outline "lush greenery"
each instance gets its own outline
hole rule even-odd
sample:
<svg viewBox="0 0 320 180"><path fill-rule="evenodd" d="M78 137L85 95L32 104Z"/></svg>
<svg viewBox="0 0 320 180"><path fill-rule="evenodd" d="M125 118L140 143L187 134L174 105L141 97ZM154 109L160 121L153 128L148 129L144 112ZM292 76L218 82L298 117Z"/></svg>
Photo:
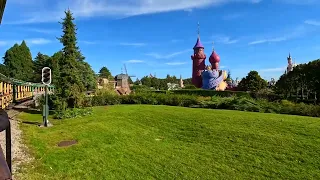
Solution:
<svg viewBox="0 0 320 180"><path fill-rule="evenodd" d="M257 71L250 71L247 76L242 79L238 85L237 89L243 91L250 91L252 92L259 91L259 90L267 88L267 81L261 78Z"/></svg>
<svg viewBox="0 0 320 180"><path fill-rule="evenodd" d="M267 100L263 99L254 99L248 96L236 96L222 97L218 96L208 97L204 97L196 95L179 94L175 94L169 93L170 94L158 93L151 93L147 91L133 94L126 96L119 96L115 94L111 93L103 92L91 97L87 97L85 101L85 106L102 106L106 105L127 104L139 104L162 105L205 108L222 109L236 110L257 112L287 114L307 116L320 117L320 106L316 105L300 103L295 103L285 100L271 102Z"/></svg>
<svg viewBox="0 0 320 180"><path fill-rule="evenodd" d="M19 45L14 43L14 46L7 50L3 58L4 63L3 61L2 69L1 73L2 73L13 78L19 79L25 81L32 80L34 75L33 70L33 63L31 53L25 41L21 41L23 42Z"/></svg>
<svg viewBox="0 0 320 180"><path fill-rule="evenodd" d="M112 79L113 79L112 75L110 71L107 67L102 67L99 72L99 77L103 78Z"/></svg>
<svg viewBox="0 0 320 180"><path fill-rule="evenodd" d="M66 110L66 108L82 107L85 94L86 91L96 89L96 77L94 72L90 66L85 60L85 58L80 51L80 49L77 45L76 31L76 27L73 21L74 19L70 10L65 12L65 17L61 23L63 33L59 40L62 44L63 48L52 56L45 55L39 52L33 62L31 52L24 40L20 45L16 44L5 52L4 62L0 67L1 73L7 76L26 81L41 83L41 71L43 67L50 67L52 70L52 82L55 86L55 101L52 103L55 105L55 109L60 111Z"/></svg>
<svg viewBox="0 0 320 180"><path fill-rule="evenodd" d="M275 89L277 93L282 94L286 97L290 98L305 99L310 99L317 100L317 94L320 94L320 60L316 60L303 64L299 64L298 66L294 67L293 71L288 72L287 74L283 74L277 82L276 84L276 88Z"/></svg>
<svg viewBox="0 0 320 180"><path fill-rule="evenodd" d="M92 116L63 121L50 120L55 125L49 129L40 129L29 124L22 124L24 139L35 158L36 159L22 170L20 179L102 179L245 179L320 179L320 157L318 153L320 146L318 142L320 121L316 118L270 114L264 114L223 110L193 109L177 107L140 105L119 105L119 106L94 107ZM39 122L40 115L23 113L18 117L24 121ZM68 147L57 147L60 141L77 139L78 144Z"/></svg>
<svg viewBox="0 0 320 180"><path fill-rule="evenodd" d="M134 83L135 85L139 85L140 83L145 86L150 87L154 88L152 89L163 90L167 90L168 88L167 83L174 83L178 84L180 83L180 79L179 79L175 76L170 76L169 74L165 77L167 78L162 79L152 76L145 76L139 80L138 78ZM191 78L187 78L189 79L184 79L184 85L191 85Z"/></svg>
<svg viewBox="0 0 320 180"><path fill-rule="evenodd" d="M180 90L168 91L162 90L158 91L154 91L152 92L159 93L164 93L169 94L167 93L174 94L179 94L196 95L205 97L218 96L222 97L239 96L250 97L250 93L241 91L214 91L210 90L196 89L182 89Z"/></svg>

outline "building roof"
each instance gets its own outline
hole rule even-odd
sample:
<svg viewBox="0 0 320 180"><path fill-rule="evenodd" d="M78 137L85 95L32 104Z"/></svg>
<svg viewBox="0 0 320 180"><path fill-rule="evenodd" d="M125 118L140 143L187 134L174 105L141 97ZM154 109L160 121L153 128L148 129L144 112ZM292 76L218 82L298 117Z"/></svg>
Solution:
<svg viewBox="0 0 320 180"><path fill-rule="evenodd" d="M116 75L115 78L116 79L128 79L128 75L126 74L121 73L121 74Z"/></svg>
<svg viewBox="0 0 320 180"><path fill-rule="evenodd" d="M4 13L5 8L6 4L6 1L8 0L0 0L0 23L1 25L3 15Z"/></svg>
<svg viewBox="0 0 320 180"><path fill-rule="evenodd" d="M211 55L209 59L209 62L212 63L217 63L218 62L219 63L220 62L220 58L218 54L213 50Z"/></svg>
<svg viewBox="0 0 320 180"><path fill-rule="evenodd" d="M200 38L198 35L197 41L194 47L193 48L193 49L200 48L204 48L204 47L201 42L200 39Z"/></svg>

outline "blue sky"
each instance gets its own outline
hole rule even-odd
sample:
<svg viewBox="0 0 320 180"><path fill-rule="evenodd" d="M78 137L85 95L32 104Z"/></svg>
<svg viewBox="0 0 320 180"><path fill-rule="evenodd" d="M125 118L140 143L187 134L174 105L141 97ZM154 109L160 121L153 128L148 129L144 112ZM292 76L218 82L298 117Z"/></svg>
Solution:
<svg viewBox="0 0 320 180"><path fill-rule="evenodd" d="M39 52L50 55L61 49L61 45L56 38L62 34L61 25L57 22L64 17L63 11L68 8L73 11L78 29L78 44L89 63L97 73L102 66L107 66L114 75L120 73L125 62L129 74L134 75L140 78L151 73L163 78L167 74L179 76L181 74L183 78L191 77L192 62L190 57L197 37L197 23L200 22L200 31L201 41L205 46L206 64L211 53L213 41L216 52L221 56L221 69L230 70L233 78L245 76L250 70L257 70L265 80L273 77L277 79L284 71L287 64L286 58L290 52L296 63L303 63L320 58L320 19L319 15L320 1L315 0L175 0L28 0L9 0L7 4L0 30L0 53L4 54L6 50L16 42L26 40L34 56Z"/></svg>

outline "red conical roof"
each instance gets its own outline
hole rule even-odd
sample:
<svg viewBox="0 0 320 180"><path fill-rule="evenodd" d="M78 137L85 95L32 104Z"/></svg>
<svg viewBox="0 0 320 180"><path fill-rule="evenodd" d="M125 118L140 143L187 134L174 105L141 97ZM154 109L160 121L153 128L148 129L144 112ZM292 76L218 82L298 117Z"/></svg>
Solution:
<svg viewBox="0 0 320 180"><path fill-rule="evenodd" d="M219 63L220 62L220 58L218 54L213 50L211 55L209 59L209 62L213 64L213 63L217 63L218 62Z"/></svg>

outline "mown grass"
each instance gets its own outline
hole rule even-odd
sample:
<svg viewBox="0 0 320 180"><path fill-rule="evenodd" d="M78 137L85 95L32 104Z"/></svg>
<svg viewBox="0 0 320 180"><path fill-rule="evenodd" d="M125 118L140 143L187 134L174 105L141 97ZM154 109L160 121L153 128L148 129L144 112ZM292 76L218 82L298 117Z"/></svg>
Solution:
<svg viewBox="0 0 320 180"><path fill-rule="evenodd" d="M276 179L320 179L320 119L316 118L273 114L254 113L237 111L201 109L195 109L179 107L140 105L114 105L116 106L95 107L93 115L85 117L66 120L52 120L55 126L45 129L28 124L22 124L24 139L35 159L31 164L24 166L21 179L157 179ZM35 122L41 122L41 115L22 113L19 119ZM68 147L57 147L57 143L63 140L71 140L76 139L78 144Z"/></svg>

